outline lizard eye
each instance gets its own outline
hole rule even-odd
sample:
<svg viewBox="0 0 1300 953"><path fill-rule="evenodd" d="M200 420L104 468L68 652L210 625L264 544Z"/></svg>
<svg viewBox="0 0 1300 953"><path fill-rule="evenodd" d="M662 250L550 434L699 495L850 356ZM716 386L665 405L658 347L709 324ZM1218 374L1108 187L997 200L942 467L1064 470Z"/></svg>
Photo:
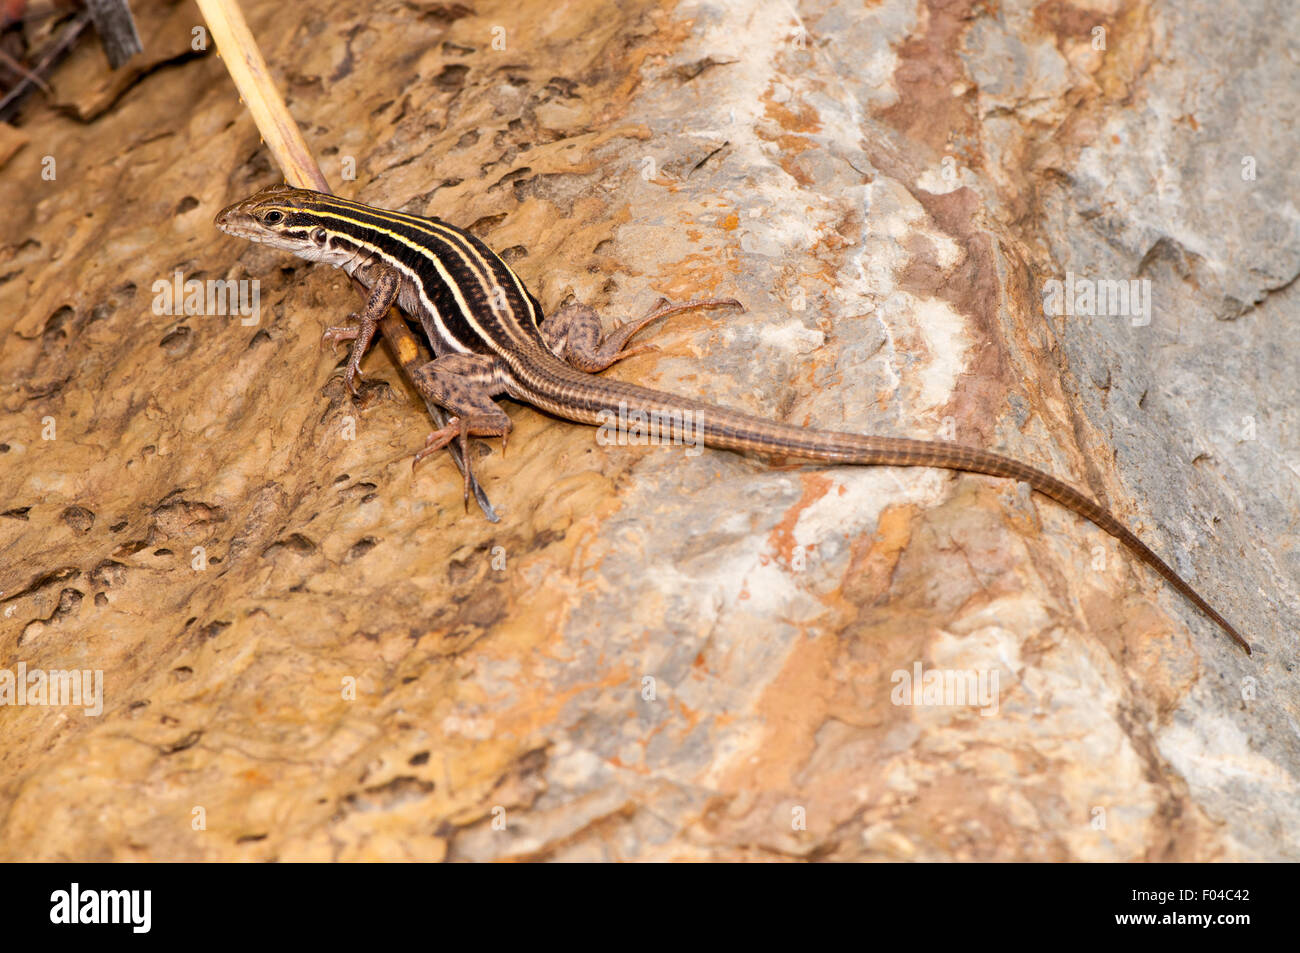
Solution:
<svg viewBox="0 0 1300 953"><path fill-rule="evenodd" d="M264 224L269 225L276 225L283 221L284 217L283 213L277 210L271 210L264 214L262 218Z"/></svg>

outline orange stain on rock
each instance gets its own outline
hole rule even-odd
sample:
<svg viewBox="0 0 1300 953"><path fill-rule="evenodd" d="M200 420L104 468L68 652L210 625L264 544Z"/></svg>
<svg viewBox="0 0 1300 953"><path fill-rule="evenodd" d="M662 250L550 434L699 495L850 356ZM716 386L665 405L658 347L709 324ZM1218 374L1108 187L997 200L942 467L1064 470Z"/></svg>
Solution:
<svg viewBox="0 0 1300 953"><path fill-rule="evenodd" d="M751 756L739 762L719 786L724 790L759 791L791 790L797 787L795 779L817 747L816 732L831 716L842 666L840 641L831 637L808 638L804 636L794 643L781 669L766 687L755 708L764 727L762 742L754 748Z"/></svg>
<svg viewBox="0 0 1300 953"><path fill-rule="evenodd" d="M788 564L792 558L796 542L794 532L799 518L806 509L829 492L833 481L827 474L817 472L802 473L803 493L800 500L788 510L783 519L769 532L769 543L779 558Z"/></svg>
<svg viewBox="0 0 1300 953"><path fill-rule="evenodd" d="M775 101L772 97L772 93L769 89L761 98L764 104L764 110L766 118L773 120L789 133L798 133L811 134L820 132L822 127L818 113L811 105L804 103L795 103L793 99L782 102Z"/></svg>
<svg viewBox="0 0 1300 953"><path fill-rule="evenodd" d="M846 587L858 593L866 593L872 602L879 601L888 591L899 560L911 541L912 522L917 513L917 506L910 504L887 506L878 517L876 531L867 547L859 553L856 546L846 577Z"/></svg>

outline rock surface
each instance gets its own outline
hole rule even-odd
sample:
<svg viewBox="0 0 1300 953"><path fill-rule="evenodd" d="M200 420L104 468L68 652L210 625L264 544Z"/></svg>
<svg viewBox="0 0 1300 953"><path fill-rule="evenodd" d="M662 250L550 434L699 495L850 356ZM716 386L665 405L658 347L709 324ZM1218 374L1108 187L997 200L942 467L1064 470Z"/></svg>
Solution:
<svg viewBox="0 0 1300 953"><path fill-rule="evenodd" d="M1294 202L1300 11L1268 3L1152 3L802 2L741 3L341 2L307 23L288 4L246 0L250 21L306 135L341 194L468 225L512 263L549 311L573 294L614 320L668 298L733 294L747 311L689 313L643 334L660 347L607 373L802 424L872 433L949 438L1019 456L1102 497L1253 640L1252 658L1098 529L1010 482L932 470L781 468L722 452L598 445L593 431L505 402L516 426L507 455L483 445L476 467L503 521L465 513L450 461L409 468L428 428L419 403L381 347L367 357L364 400L352 403L318 334L358 305L342 275L219 235L209 223L217 208L278 178L217 57L187 50L190 4L135 3L149 60L123 81L84 43L18 119L0 177L0 669L102 671L103 714L50 705L0 706L0 857L7 859L521 859L1300 860L1300 733L1294 677L1300 604L1300 387L1289 351L1300 313L1300 215ZM158 313L156 283L183 279L259 279L261 319ZM1063 282L1139 282L1125 314L1045 313L1044 289ZM995 694L974 704L909 704L900 680L917 672L975 672Z"/></svg>

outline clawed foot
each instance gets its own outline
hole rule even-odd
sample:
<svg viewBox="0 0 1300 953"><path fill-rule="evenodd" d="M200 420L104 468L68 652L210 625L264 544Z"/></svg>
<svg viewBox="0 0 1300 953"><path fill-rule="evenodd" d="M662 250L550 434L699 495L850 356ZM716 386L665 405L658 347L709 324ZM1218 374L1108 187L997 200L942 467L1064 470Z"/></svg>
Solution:
<svg viewBox="0 0 1300 953"><path fill-rule="evenodd" d="M695 299L675 304L661 297L658 302L641 318L622 322L613 329L601 343L597 358L608 366L641 353L660 350L655 345L645 344L626 348L627 341L645 326L665 317L691 310L725 307L744 308L736 299Z"/></svg>
<svg viewBox="0 0 1300 953"><path fill-rule="evenodd" d="M429 434L426 439L424 448L416 453L412 462L413 473L420 462L427 457L445 448L454 440L458 439L460 444L464 478L464 500L467 511L472 474L471 459L468 453L468 426L458 417L454 416L449 418L446 425L440 429Z"/></svg>
<svg viewBox="0 0 1300 953"><path fill-rule="evenodd" d="M354 312L348 315L348 320L353 323L348 325L327 327L322 334L321 341L322 349L325 343L331 344L333 352L337 353L337 343L344 341L354 341L360 334L360 315Z"/></svg>
<svg viewBox="0 0 1300 953"><path fill-rule="evenodd" d="M452 416L448 421L446 425L440 429L429 434L426 438L425 447L416 453L413 459L412 466L413 472L422 460L438 451L444 449L454 438L466 439L467 432L459 417Z"/></svg>
<svg viewBox="0 0 1300 953"><path fill-rule="evenodd" d="M662 317L689 310L704 309L710 309L720 307L734 307L743 311L744 305L736 299L724 298L693 299L676 304L671 303L668 299L661 297L657 303L641 321L646 322Z"/></svg>
<svg viewBox="0 0 1300 953"><path fill-rule="evenodd" d="M365 378L359 367L366 348L373 337L375 330L373 323L368 327L364 317L356 313L348 315L349 320L358 323L352 325L327 327L322 335L321 344L329 343L336 354L339 342L353 341L348 363L344 373L344 383L350 393L355 397L358 393L357 380Z"/></svg>
<svg viewBox="0 0 1300 953"><path fill-rule="evenodd" d="M416 453L412 462L412 473L419 463L429 456L448 447L453 441L457 441L461 451L464 479L463 496L467 511L471 487L472 477L471 457L468 447L468 438L473 434L479 434L483 436L500 436L503 454L510 427L506 417L506 427L485 429L481 421L477 428L469 421L459 416L452 416L442 428L429 434L426 439L424 448ZM481 432L484 428L487 432Z"/></svg>
<svg viewBox="0 0 1300 953"><path fill-rule="evenodd" d="M661 318L689 310L720 307L744 307L735 299L696 299L674 304L662 298L643 317L620 323L606 335L602 335L599 315L588 306L578 303L566 306L544 321L540 329L544 340L552 352L580 370L590 373L598 373L615 363L636 355L657 350L654 345L646 344L628 348L628 341L645 326Z"/></svg>

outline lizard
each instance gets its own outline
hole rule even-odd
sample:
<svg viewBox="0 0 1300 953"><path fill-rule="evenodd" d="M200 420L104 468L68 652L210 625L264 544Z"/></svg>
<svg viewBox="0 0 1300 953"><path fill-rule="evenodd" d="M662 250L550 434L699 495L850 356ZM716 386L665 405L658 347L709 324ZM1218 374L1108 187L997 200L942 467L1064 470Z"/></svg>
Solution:
<svg viewBox="0 0 1300 953"><path fill-rule="evenodd" d="M456 441L465 459L465 496L469 494L468 437L500 437L503 449L513 425L494 399L502 394L572 422L595 425L630 409L681 431L688 411L702 444L721 449L837 465L943 468L1017 480L1096 525L1115 538L1218 625L1249 655L1251 646L1203 597L1108 509L1055 476L1008 456L958 443L808 429L596 375L616 362L654 348L627 344L645 325L689 309L741 306L733 299L698 299L660 306L603 334L599 314L587 305L573 302L548 316L512 268L474 235L441 219L387 210L311 190L274 184L218 212L213 223L227 234L287 251L307 260L339 267L371 289L366 308L346 325L326 327L321 340L334 344L352 341L343 380L354 395L362 359L386 310L395 302L421 324L436 358L413 371L413 382L423 397L453 414L416 454L412 466Z"/></svg>

